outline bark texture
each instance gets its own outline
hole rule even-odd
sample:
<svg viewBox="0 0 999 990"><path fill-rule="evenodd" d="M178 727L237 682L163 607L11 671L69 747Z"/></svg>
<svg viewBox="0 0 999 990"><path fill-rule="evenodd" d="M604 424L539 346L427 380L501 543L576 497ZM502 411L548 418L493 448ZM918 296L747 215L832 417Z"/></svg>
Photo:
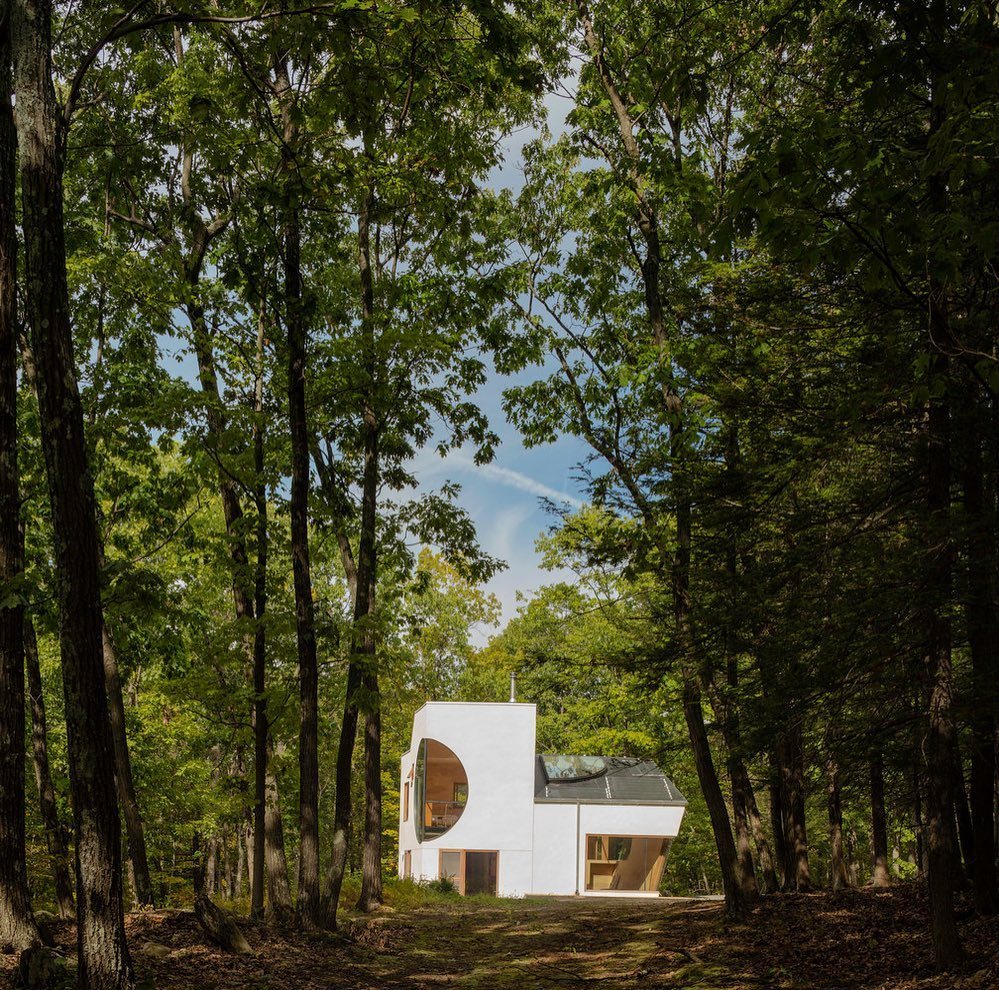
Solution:
<svg viewBox="0 0 999 990"><path fill-rule="evenodd" d="M102 626L95 499L87 462L82 409L77 385L66 274L62 181L65 128L52 83L51 44L52 4L46 0L17 0L15 7L14 51L17 129L21 163L27 311L36 366L42 441L51 505L60 612L60 636L76 846L79 970L80 985L92 990L121 990L132 986L133 978L123 924L120 824L113 769L114 759L103 667Z"/></svg>
<svg viewBox="0 0 999 990"><path fill-rule="evenodd" d="M374 401L376 366L374 351L374 275L371 253L371 228L375 203L374 189L369 187L360 213L358 229L358 258L366 364L369 377L369 391L362 414L362 427L364 438L364 467L361 526L365 558L359 571L358 593L355 600L355 631L359 631L365 719L365 827L362 860L362 884L358 905L362 911L370 911L382 902L381 848L381 719L375 635L373 625L376 587L377 503L379 476L379 423Z"/></svg>
<svg viewBox="0 0 999 990"><path fill-rule="evenodd" d="M25 764L24 629L23 582L24 563L23 540L20 524L20 499L17 448L17 330L16 295L17 243L14 203L15 189L16 132L11 109L12 65L10 4L5 1L0 8L0 952L8 948L25 950L40 940L32 914L27 882L25 851Z"/></svg>
<svg viewBox="0 0 999 990"><path fill-rule="evenodd" d="M981 428L974 418L967 431L967 450L963 484L967 521L966 550L968 587L965 614L972 665L972 692L976 702L971 713L971 769L970 796L974 867L973 882L976 907L980 913L992 913L999 909L999 881L996 869L996 712L999 707L999 589L996 576L996 502L995 479L987 485L981 450Z"/></svg>
<svg viewBox="0 0 999 990"><path fill-rule="evenodd" d="M115 643L106 617L102 625L102 640L103 658L115 759L115 774L119 798L125 823L130 872L136 901L139 905L153 906L154 900L149 870L144 828L135 787L126 729L124 703Z"/></svg>
<svg viewBox="0 0 999 990"><path fill-rule="evenodd" d="M887 887L890 883L888 852L887 818L885 803L885 793L884 770L882 754L879 749L872 753L869 763L872 849L872 885L876 887Z"/></svg>
<svg viewBox="0 0 999 990"><path fill-rule="evenodd" d="M294 921L294 914L285 848L282 817L277 782L269 767L266 773L265 845L265 862L270 913L278 924L289 925Z"/></svg>
<svg viewBox="0 0 999 990"><path fill-rule="evenodd" d="M844 852L841 800L838 763L833 756L829 756L826 763L828 810L830 837L830 881L833 892L849 887L849 880Z"/></svg>
<svg viewBox="0 0 999 990"><path fill-rule="evenodd" d="M32 754L41 816L45 831L48 852L52 867L57 905L60 917L65 920L75 917L72 877L70 871L66 832L59 818L55 792L48 758L47 723L35 628L29 616L25 617L25 653L28 687L32 716Z"/></svg>

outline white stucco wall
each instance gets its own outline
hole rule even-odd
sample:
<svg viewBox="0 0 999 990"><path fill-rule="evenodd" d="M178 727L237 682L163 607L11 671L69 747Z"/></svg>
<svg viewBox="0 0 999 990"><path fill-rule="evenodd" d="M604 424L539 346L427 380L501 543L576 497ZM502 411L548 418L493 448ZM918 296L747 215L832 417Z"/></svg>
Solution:
<svg viewBox="0 0 999 990"><path fill-rule="evenodd" d="M577 806L573 804L542 804L535 805L534 822L534 848L533 893L570 895L576 893L577 833Z"/></svg>
<svg viewBox="0 0 999 990"><path fill-rule="evenodd" d="M400 824L400 874L406 849L411 850L413 877L436 878L439 873L439 851L443 849L496 850L498 854L497 894L519 897L531 891L534 826L534 775L536 710L534 704L506 703L454 703L429 702L416 713L410 748L401 761L401 783L406 780L416 758L421 738L434 739L451 749L461 761L468 778L468 800L459 821L444 835L418 844L415 829L417 809L410 807L409 820Z"/></svg>

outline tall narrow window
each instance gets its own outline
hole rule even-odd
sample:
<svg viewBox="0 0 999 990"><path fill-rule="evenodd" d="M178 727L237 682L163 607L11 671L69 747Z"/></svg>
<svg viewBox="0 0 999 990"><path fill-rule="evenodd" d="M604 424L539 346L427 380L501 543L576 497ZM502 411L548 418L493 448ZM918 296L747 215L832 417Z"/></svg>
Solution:
<svg viewBox="0 0 999 990"><path fill-rule="evenodd" d="M452 880L461 891L463 884L462 853L458 850L441 850L439 857L439 867L440 877Z"/></svg>
<svg viewBox="0 0 999 990"><path fill-rule="evenodd" d="M402 817L403 821L408 821L409 817L410 793L410 785L408 781L404 783L404 787Z"/></svg>

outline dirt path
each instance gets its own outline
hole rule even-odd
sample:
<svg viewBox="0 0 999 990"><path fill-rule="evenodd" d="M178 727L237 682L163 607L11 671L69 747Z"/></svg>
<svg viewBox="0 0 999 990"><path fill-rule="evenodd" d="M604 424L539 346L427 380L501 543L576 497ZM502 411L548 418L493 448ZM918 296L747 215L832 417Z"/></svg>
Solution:
<svg viewBox="0 0 999 990"><path fill-rule="evenodd" d="M728 924L716 902L677 901L457 899L347 922L343 936L307 935L253 926L244 927L255 955L232 958L206 945L194 917L185 912L129 916L129 933L139 977L158 990L303 990L454 988L549 990L560 987L693 988L700 990L929 990L994 990L999 987L999 922L972 918L962 922L962 931L973 958L964 974L943 978L933 976L925 927L925 907L920 890L910 888L885 894L866 892L772 898L742 923ZM72 945L73 930L64 924L53 931L61 945ZM9 971L14 960L0 956L0 987L6 988L3 966Z"/></svg>

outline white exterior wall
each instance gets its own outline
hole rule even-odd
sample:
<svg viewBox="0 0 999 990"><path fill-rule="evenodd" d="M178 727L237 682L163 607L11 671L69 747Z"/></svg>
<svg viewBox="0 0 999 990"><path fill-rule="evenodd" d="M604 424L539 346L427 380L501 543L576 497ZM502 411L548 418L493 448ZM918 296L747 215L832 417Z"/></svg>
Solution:
<svg viewBox="0 0 999 990"><path fill-rule="evenodd" d="M416 837L416 816L421 810L410 807L408 820L400 823L400 874L406 849L411 851L413 877L432 879L439 875L439 850L497 850L498 856L497 893L503 896L522 896L532 890L532 853L534 833L534 775L536 710L534 704L508 703L449 703L429 702L416 712L410 749L401 760L400 800L422 738L434 739L451 749L463 764L468 780L468 797L462 816L446 834L418 844Z"/></svg>
<svg viewBox="0 0 999 990"><path fill-rule="evenodd" d="M576 893L577 829L577 804L538 803L535 807L534 848L534 885L531 893L570 895Z"/></svg>

